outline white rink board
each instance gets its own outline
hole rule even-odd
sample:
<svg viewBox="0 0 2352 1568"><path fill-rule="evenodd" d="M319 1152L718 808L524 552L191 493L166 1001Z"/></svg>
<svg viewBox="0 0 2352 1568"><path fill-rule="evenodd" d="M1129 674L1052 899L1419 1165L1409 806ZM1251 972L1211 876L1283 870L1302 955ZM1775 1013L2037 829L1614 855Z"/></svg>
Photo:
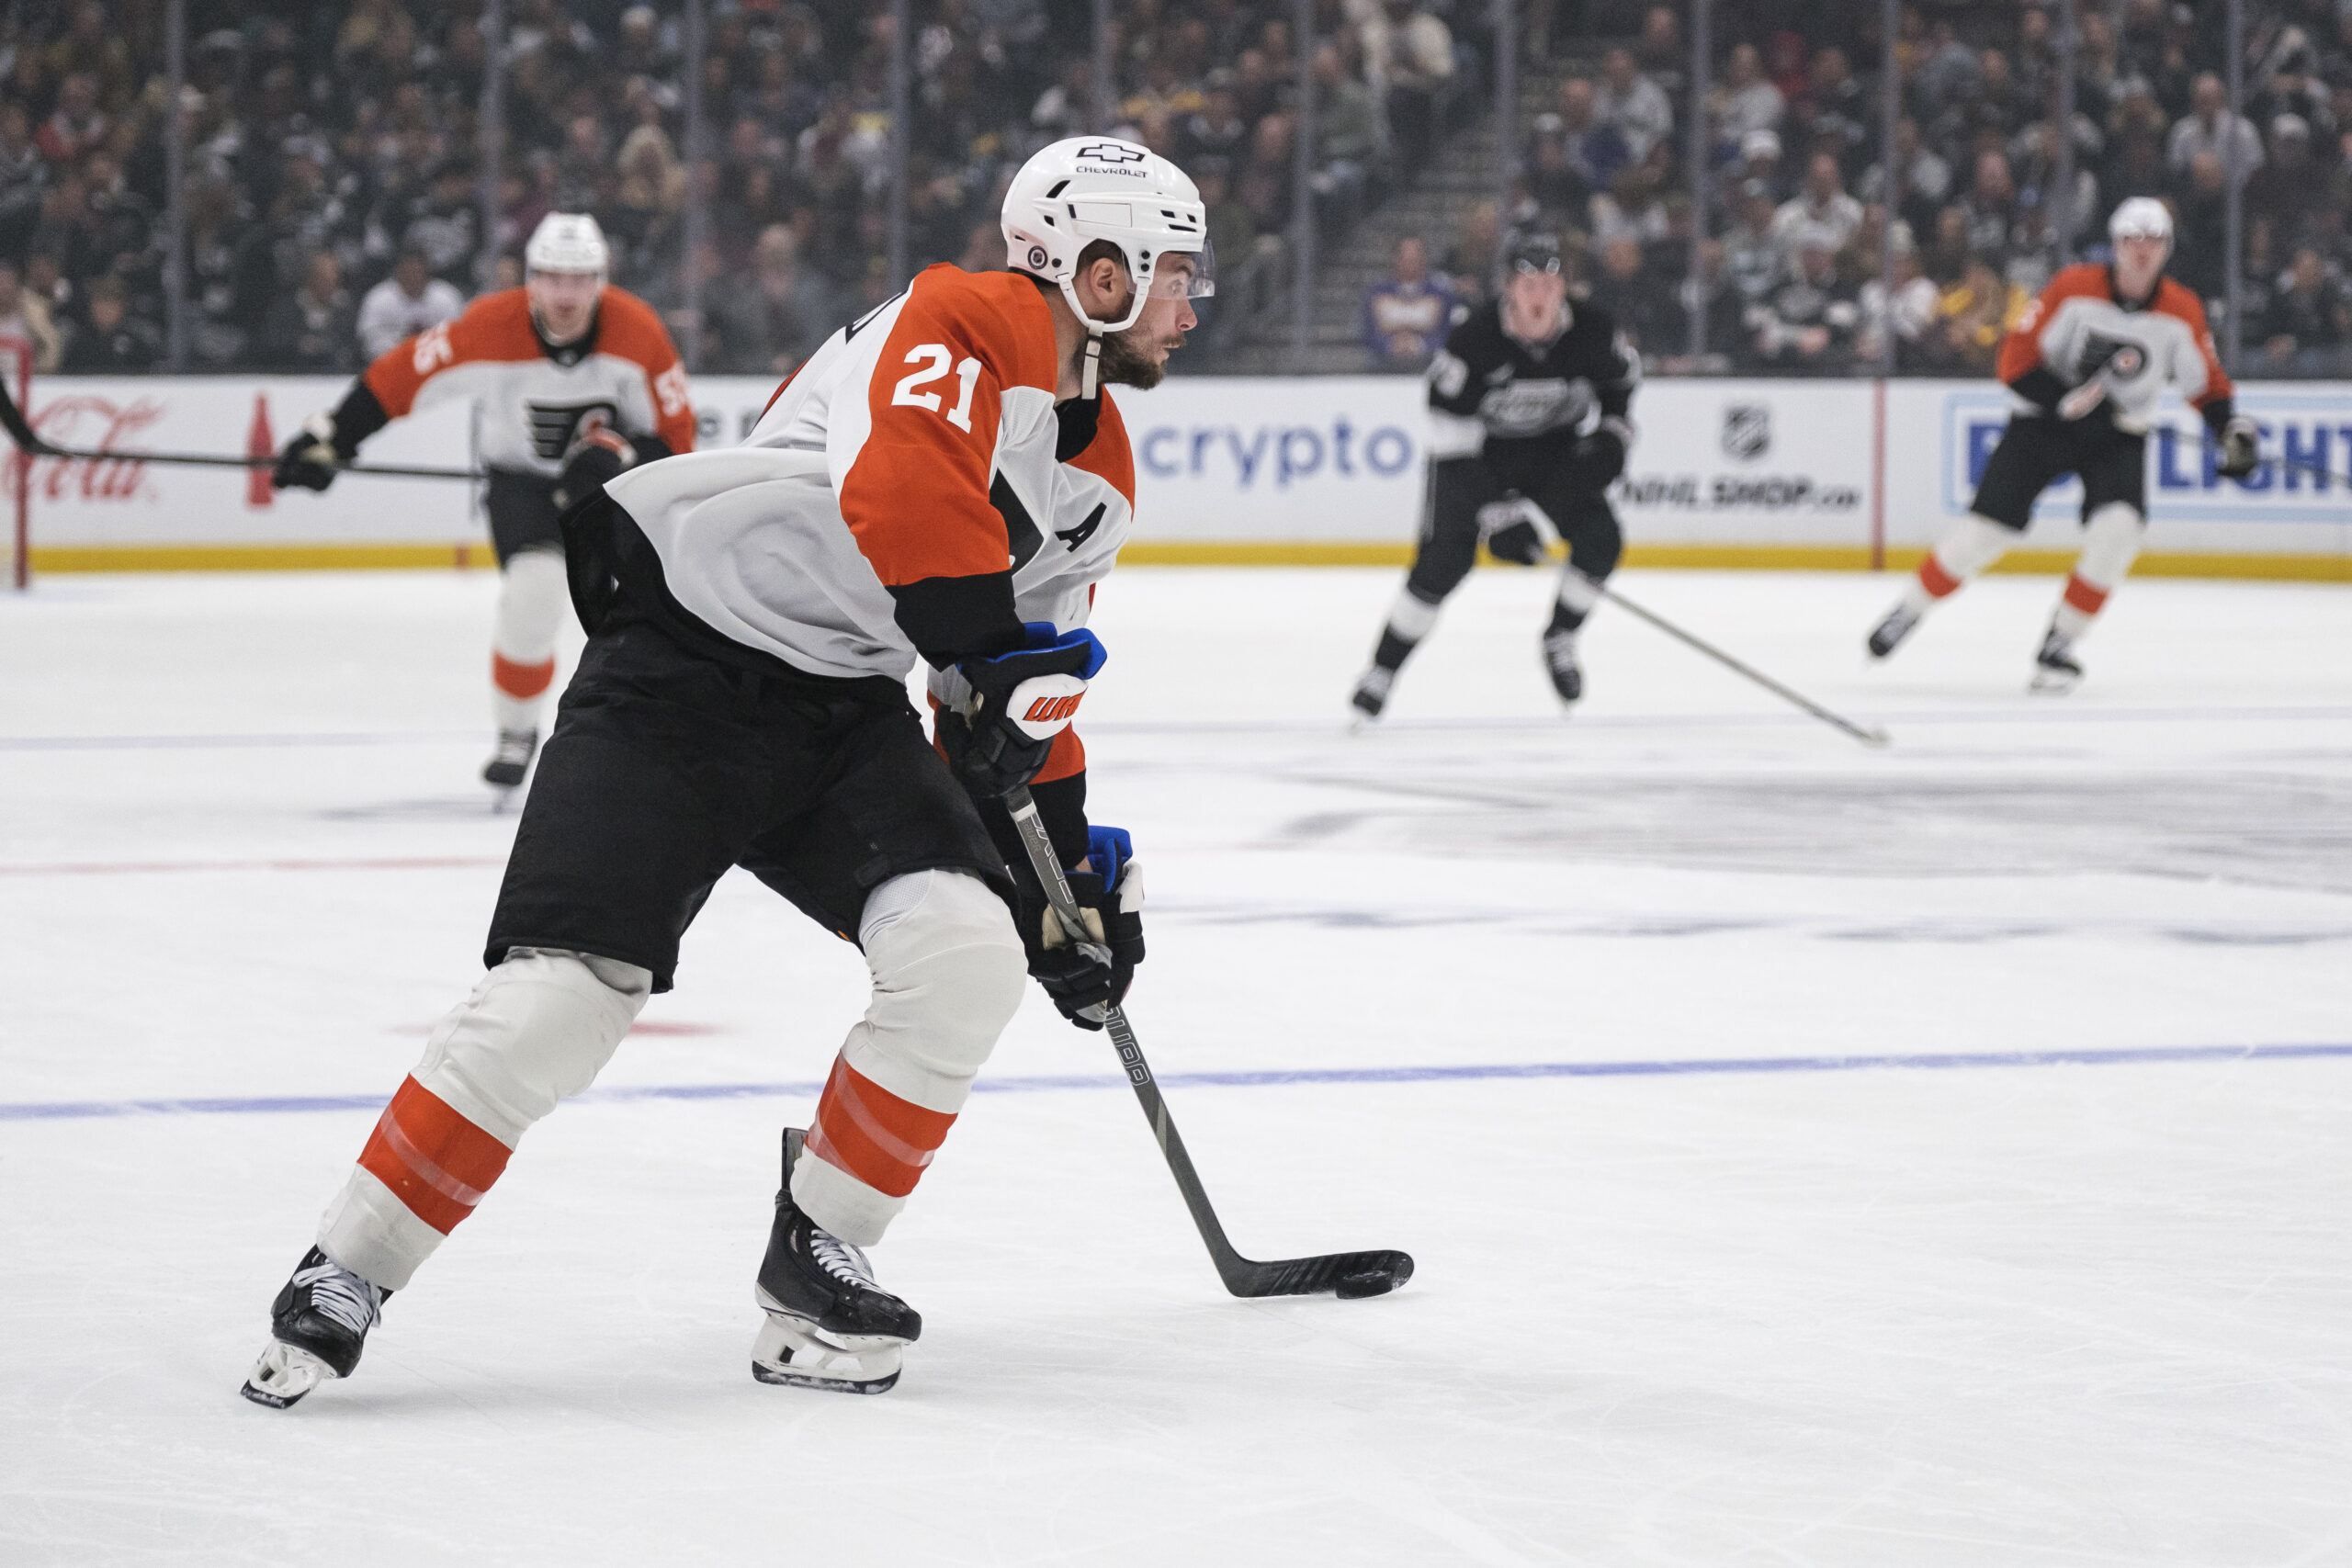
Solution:
<svg viewBox="0 0 2352 1568"><path fill-rule="evenodd" d="M1928 545L1966 509L1976 474L2006 419L2006 394L1992 382L1887 382L1881 448L1877 386L1870 381L1679 380L1645 383L1634 408L1641 436L1615 497L1634 543L1869 547L1881 512L1887 546ZM1259 544L1404 544L1419 520L1426 445L1421 383L1408 377L1177 378L1150 392L1118 391L1136 454L1139 542ZM270 495L232 471L42 460L34 467L33 538L40 546L430 543L483 537L475 488L453 482L345 478L325 495ZM343 377L51 378L35 384L32 416L46 435L63 444L224 454L266 450L283 440L310 411L332 406L348 383ZM2310 476L2266 471L2244 488L2209 473L2196 416L2175 404L2149 451L2150 550L2181 553L2352 555L2352 494ZM2265 451L2289 450L2352 471L2352 383L2251 384L2238 400L2264 426ZM368 444L365 460L458 467L470 463L471 416L452 406L397 423ZM703 377L694 383L705 445L733 443L747 434L775 387L767 377ZM2057 488L2041 507L2029 543L2070 546L2078 490Z"/></svg>

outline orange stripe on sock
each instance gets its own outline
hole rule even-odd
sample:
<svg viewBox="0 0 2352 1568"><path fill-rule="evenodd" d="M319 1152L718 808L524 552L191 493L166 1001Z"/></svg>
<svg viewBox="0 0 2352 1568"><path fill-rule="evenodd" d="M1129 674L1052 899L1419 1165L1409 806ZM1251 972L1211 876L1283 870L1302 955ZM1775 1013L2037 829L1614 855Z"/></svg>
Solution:
<svg viewBox="0 0 2352 1568"><path fill-rule="evenodd" d="M493 650L492 662L493 683L503 693L516 699L529 699L542 694L551 684L555 670L555 660L550 658L541 663L525 664L516 662Z"/></svg>
<svg viewBox="0 0 2352 1568"><path fill-rule="evenodd" d="M1942 567L1935 555L1931 552L1922 562L1918 571L1918 578L1921 584L1931 596L1938 599L1948 596L1962 586L1962 580L1953 576Z"/></svg>
<svg viewBox="0 0 2352 1568"><path fill-rule="evenodd" d="M956 1118L954 1114L934 1111L905 1100L876 1085L838 1057L807 1137L806 1150L890 1197L904 1197L912 1190Z"/></svg>
<svg viewBox="0 0 2352 1568"><path fill-rule="evenodd" d="M473 1211L504 1168L512 1151L410 1077L403 1081L363 1148L358 1163L390 1188L420 1219L445 1235Z"/></svg>
<svg viewBox="0 0 2352 1568"><path fill-rule="evenodd" d="M2099 612L2109 595L2109 591L2099 589L2075 575L2070 575L2063 595L2067 604L2086 615L2095 615Z"/></svg>

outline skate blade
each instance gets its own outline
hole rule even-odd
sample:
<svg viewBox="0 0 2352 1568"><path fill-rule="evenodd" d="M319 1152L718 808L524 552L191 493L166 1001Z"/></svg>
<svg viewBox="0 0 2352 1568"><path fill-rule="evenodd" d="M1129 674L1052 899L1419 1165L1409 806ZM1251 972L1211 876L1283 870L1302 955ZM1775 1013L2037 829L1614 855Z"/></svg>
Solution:
<svg viewBox="0 0 2352 1568"><path fill-rule="evenodd" d="M2037 671L2029 684L2029 693L2043 695L2062 695L2069 694L2080 684L2083 676L2060 671Z"/></svg>
<svg viewBox="0 0 2352 1568"><path fill-rule="evenodd" d="M753 1345L752 1371L760 1382L874 1395L889 1390L899 1379L906 1340L894 1336L831 1334L806 1319L785 1310L762 1290L755 1290L755 1299L765 1317Z"/></svg>
<svg viewBox="0 0 2352 1568"><path fill-rule="evenodd" d="M320 1357L300 1348L273 1340L262 1354L240 1392L247 1400L273 1408L287 1409L298 1403L322 1382L339 1376Z"/></svg>

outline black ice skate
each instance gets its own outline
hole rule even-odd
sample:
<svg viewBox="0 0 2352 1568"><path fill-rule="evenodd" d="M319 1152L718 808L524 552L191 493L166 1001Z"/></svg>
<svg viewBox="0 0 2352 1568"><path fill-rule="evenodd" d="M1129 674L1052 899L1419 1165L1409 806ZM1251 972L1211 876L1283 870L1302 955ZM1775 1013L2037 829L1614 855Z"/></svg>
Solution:
<svg viewBox="0 0 2352 1568"><path fill-rule="evenodd" d="M2064 694L2075 689L2084 677L2084 669L2072 656L2071 641L2053 626L2046 633L2044 641L2036 658L2036 670L2030 684L2030 692L2047 694Z"/></svg>
<svg viewBox="0 0 2352 1568"><path fill-rule="evenodd" d="M1869 634L1866 644L1870 656L1876 660L1885 659L1921 620L1920 612L1905 604L1899 604Z"/></svg>
<svg viewBox="0 0 2352 1568"><path fill-rule="evenodd" d="M1555 691L1563 703L1572 705L1580 699L1582 693L1581 671L1577 657L1577 632L1570 627L1548 631L1542 640L1542 650L1546 671Z"/></svg>
<svg viewBox="0 0 2352 1568"><path fill-rule="evenodd" d="M753 1347L752 1373L761 1382L874 1395L890 1389L899 1379L904 1346L920 1338L921 1315L898 1298L879 1290L862 1249L819 1228L791 1198L789 1177L802 1149L804 1131L787 1128L784 1134L784 1185L777 1197L770 1241L758 1277L755 1299L767 1316Z"/></svg>
<svg viewBox="0 0 2352 1568"><path fill-rule="evenodd" d="M485 783L501 789L511 790L523 784L538 743L537 729L501 729L492 758L485 764L481 775Z"/></svg>
<svg viewBox="0 0 2352 1568"><path fill-rule="evenodd" d="M1351 704L1360 713L1359 724L1378 718L1383 712L1396 672L1394 669L1375 664L1367 669L1359 681L1351 697Z"/></svg>
<svg viewBox="0 0 2352 1568"><path fill-rule="evenodd" d="M241 1390L246 1399L276 1408L289 1408L325 1379L349 1377L360 1359L367 1333L379 1319L381 1303L393 1294L334 1263L313 1245L271 1304L272 1339Z"/></svg>

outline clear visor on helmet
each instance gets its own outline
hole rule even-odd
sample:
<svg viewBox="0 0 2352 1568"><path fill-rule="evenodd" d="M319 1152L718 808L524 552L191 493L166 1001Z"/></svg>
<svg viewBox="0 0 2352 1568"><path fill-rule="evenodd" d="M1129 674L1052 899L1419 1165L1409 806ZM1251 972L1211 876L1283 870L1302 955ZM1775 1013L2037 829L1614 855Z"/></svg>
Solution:
<svg viewBox="0 0 2352 1568"><path fill-rule="evenodd" d="M1204 298L1216 294L1216 260L1213 248L1204 236L1202 248L1198 252L1163 251L1155 265L1148 293L1153 298L1170 299Z"/></svg>

